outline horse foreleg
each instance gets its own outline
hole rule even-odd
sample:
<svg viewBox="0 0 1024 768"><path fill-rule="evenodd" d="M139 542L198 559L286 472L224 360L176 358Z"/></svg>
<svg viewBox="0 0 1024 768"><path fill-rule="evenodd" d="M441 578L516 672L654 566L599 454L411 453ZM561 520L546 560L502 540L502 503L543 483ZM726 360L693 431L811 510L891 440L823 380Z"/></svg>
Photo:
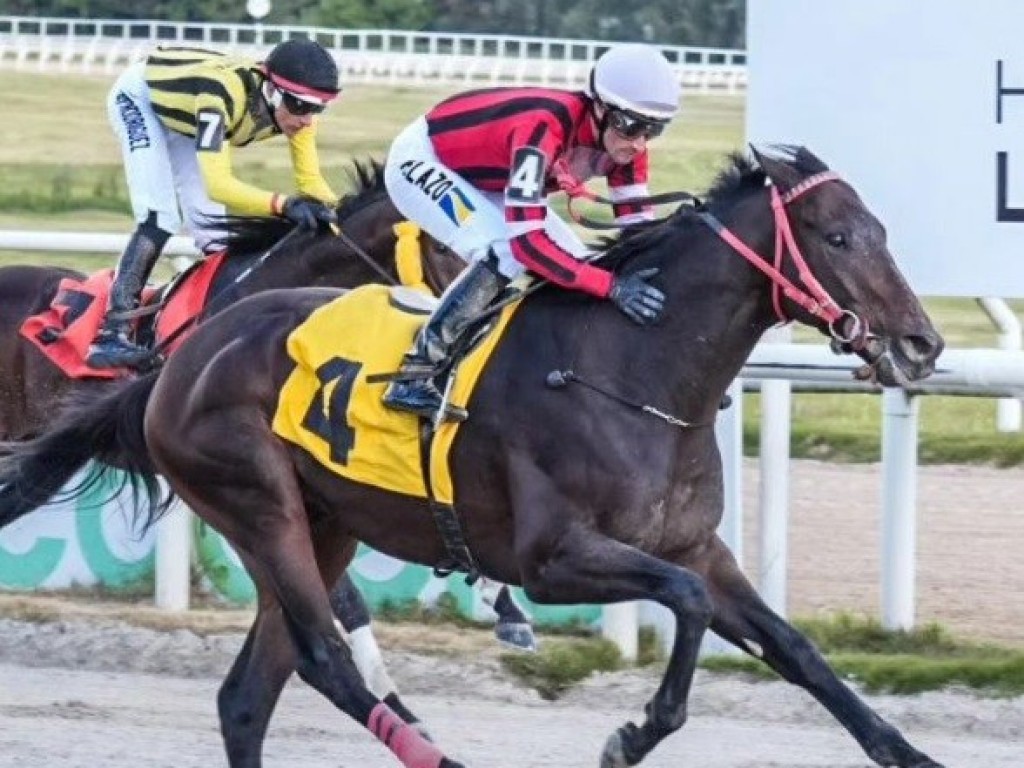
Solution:
<svg viewBox="0 0 1024 768"><path fill-rule="evenodd" d="M429 733L415 714L408 709L400 698L397 686L387 671L381 650L372 631L370 612L361 594L346 572L340 577L330 595L331 608L346 634L354 662L369 690L388 705L405 722L415 726L423 735L429 738Z"/></svg>
<svg viewBox="0 0 1024 768"><path fill-rule="evenodd" d="M720 540L716 540L714 551L708 554L709 567L707 581L715 607L711 630L751 655L762 660L786 680L807 690L853 735L868 756L879 765L903 768L943 768L940 764L910 745L897 728L886 722L850 688L841 682L817 649L805 636L766 606L738 567L731 553Z"/></svg>
<svg viewBox="0 0 1024 768"><path fill-rule="evenodd" d="M638 726L630 722L616 730L606 743L601 759L601 768L621 768L637 764L666 736L682 727L687 717L687 702L701 640L712 615L711 601L700 577L686 569L658 559L629 546L584 529L575 529L557 538L535 534L525 541L531 532L522 531L525 547L520 547L520 566L525 590L530 599L542 603L610 603L645 599L661 603L675 615L677 630L667 668L657 692L646 707L646 720Z"/></svg>

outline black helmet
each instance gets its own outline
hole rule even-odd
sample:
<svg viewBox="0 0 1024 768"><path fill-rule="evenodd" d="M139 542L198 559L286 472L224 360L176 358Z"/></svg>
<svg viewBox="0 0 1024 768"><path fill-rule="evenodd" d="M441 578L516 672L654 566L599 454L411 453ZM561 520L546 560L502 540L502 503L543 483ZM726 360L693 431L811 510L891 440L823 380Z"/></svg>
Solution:
<svg viewBox="0 0 1024 768"><path fill-rule="evenodd" d="M280 89L292 93L314 98L322 102L331 101L340 91L339 82L339 74L336 62L329 52L317 42L306 38L295 38L280 43L271 52L263 64L263 68L271 82Z"/></svg>

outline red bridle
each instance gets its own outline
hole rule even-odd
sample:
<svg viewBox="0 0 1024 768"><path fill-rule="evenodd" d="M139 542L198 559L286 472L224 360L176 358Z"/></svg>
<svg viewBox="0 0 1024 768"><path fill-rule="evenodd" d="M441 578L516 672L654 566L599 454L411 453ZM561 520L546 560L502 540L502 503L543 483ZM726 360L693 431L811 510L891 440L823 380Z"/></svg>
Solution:
<svg viewBox="0 0 1024 768"><path fill-rule="evenodd" d="M810 270L793 236L785 207L803 194L828 181L841 180L835 172L827 171L809 177L782 195L774 185L770 186L771 203L775 224L775 250L773 264L769 264L710 213L700 212L701 219L736 251L771 280L773 308L781 323L790 322L782 307L782 295L804 308L808 313L827 322L830 334L838 341L859 350L864 344L868 334L868 324L850 310L842 309L821 285ZM800 285L790 280L782 272L783 262L788 252L795 266ZM843 318L850 318L849 332L845 333L841 327Z"/></svg>

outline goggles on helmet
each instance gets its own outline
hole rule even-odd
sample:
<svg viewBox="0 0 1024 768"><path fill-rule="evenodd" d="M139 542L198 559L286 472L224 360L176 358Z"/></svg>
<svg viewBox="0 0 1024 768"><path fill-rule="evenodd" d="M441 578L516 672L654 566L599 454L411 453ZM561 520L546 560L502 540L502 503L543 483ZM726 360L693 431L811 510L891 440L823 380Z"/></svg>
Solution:
<svg viewBox="0 0 1024 768"><path fill-rule="evenodd" d="M287 91L281 90L281 103L288 112L296 116L303 116L323 113L327 104L306 100L300 97Z"/></svg>
<svg viewBox="0 0 1024 768"><path fill-rule="evenodd" d="M667 123L644 117L623 109L612 107L606 107L607 111L605 117L606 125L620 135L627 139L635 139L641 137L645 139L652 139L662 134Z"/></svg>

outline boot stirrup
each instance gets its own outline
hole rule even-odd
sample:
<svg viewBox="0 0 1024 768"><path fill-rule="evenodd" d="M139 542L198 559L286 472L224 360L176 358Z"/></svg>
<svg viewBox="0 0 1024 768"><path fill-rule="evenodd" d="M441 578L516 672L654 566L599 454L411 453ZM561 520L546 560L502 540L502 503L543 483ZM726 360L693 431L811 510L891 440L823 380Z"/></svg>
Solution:
<svg viewBox="0 0 1024 768"><path fill-rule="evenodd" d="M414 366L416 367L403 368L397 371L367 375L366 380L367 384L386 383L390 383L394 382L405 383L428 380L438 376L441 372L439 366Z"/></svg>

